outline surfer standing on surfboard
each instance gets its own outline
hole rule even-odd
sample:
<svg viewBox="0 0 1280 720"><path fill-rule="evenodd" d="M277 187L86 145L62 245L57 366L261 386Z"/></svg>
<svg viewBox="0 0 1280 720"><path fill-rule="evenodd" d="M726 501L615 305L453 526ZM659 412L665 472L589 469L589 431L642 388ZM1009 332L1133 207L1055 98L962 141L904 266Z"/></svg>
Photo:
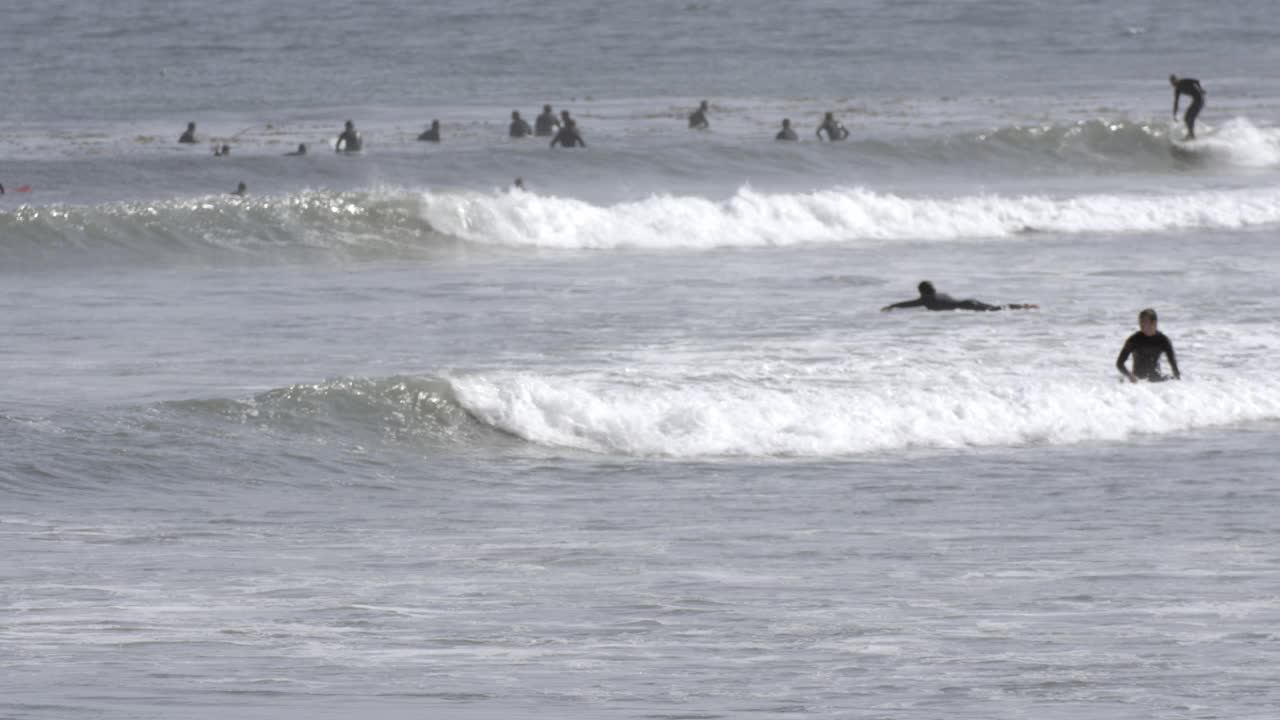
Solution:
<svg viewBox="0 0 1280 720"><path fill-rule="evenodd" d="M1193 100L1183 117L1187 128L1187 134L1186 139L1190 140L1195 138L1194 129L1195 120L1202 108L1204 103L1203 97L1206 93L1197 79L1187 78L1179 78L1171 73L1169 80L1175 91L1173 110L1173 115L1176 119L1180 96L1186 94Z"/></svg>

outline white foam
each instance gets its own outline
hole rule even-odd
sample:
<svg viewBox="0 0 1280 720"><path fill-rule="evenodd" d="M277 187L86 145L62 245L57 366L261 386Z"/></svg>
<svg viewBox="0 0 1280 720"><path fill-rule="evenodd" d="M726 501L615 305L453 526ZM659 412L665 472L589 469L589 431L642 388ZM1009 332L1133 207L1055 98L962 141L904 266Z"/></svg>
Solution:
<svg viewBox="0 0 1280 720"><path fill-rule="evenodd" d="M1245 167L1264 168L1280 165L1280 128L1259 128L1246 118L1238 117L1225 122L1220 129L1205 128L1194 142L1180 144L1179 147L1198 154L1202 153L1214 158L1220 158L1231 164Z"/></svg>
<svg viewBox="0 0 1280 720"><path fill-rule="evenodd" d="M425 194L422 215L436 230L471 242L509 246L575 249L634 248L657 249L700 249L731 246L761 246L809 243L883 243L911 240L944 241L1012 237L1030 230L1057 233L1136 233L1205 228L1242 228L1280 223L1280 187L1167 194L1099 194L1068 197L977 195L948 198L909 197L857 188L798 193L767 194L744 187L726 201L665 195L600 207L577 199L521 193Z"/></svg>
<svg viewBox="0 0 1280 720"><path fill-rule="evenodd" d="M666 382L643 384L521 374L463 376L452 381L460 403L480 420L534 443L608 453L650 456L815 456L846 455L911 448L950 448L1121 441L1140 435L1173 433L1251 421L1280 419L1280 380L1206 377L1158 385L1132 385L1110 380L1029 380L1010 383L973 376L960 382L880 383L862 388L801 381L771 388L744 382L705 383L681 387Z"/></svg>

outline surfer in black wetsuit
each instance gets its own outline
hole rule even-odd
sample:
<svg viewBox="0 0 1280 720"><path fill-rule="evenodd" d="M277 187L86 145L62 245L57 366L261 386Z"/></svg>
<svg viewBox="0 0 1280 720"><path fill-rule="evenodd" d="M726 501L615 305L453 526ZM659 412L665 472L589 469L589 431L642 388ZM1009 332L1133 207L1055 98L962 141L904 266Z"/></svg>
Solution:
<svg viewBox="0 0 1280 720"><path fill-rule="evenodd" d="M296 150L285 154L287 156L302 156L306 155L307 151L307 146L304 144L299 144Z"/></svg>
<svg viewBox="0 0 1280 720"><path fill-rule="evenodd" d="M1180 96L1186 93L1192 100L1183 118L1187 128L1186 140L1195 139L1194 128L1195 121L1204 104L1203 97L1206 93L1198 80L1190 78L1179 78L1171 73L1169 80L1174 89L1175 94L1173 109L1173 115L1176 119Z"/></svg>
<svg viewBox="0 0 1280 720"><path fill-rule="evenodd" d="M247 195L247 185L243 182L239 182L236 190L229 194L236 196L243 196Z"/></svg>
<svg viewBox="0 0 1280 720"><path fill-rule="evenodd" d="M822 139L822 132L827 132L827 141L836 141L845 140L849 135L849 131L839 122L834 117L833 112L827 112L824 117L822 124L817 128L816 134L819 139Z"/></svg>
<svg viewBox="0 0 1280 720"><path fill-rule="evenodd" d="M425 141L440 143L441 139L441 133L440 124L437 119L433 119L431 126L418 136L416 140Z"/></svg>
<svg viewBox="0 0 1280 720"><path fill-rule="evenodd" d="M353 121L349 120L345 122L343 132L339 135L335 144L335 152L359 152L362 146L362 142L359 134L354 127Z"/></svg>
<svg viewBox="0 0 1280 720"><path fill-rule="evenodd" d="M1015 304L993 305L972 299L957 300L946 294L938 293L930 281L921 281L918 286L920 297L914 300L904 301L883 307L880 311L918 307L923 307L932 311L957 310L984 311L996 311L1008 309L1037 309L1039 305L1029 304Z"/></svg>
<svg viewBox="0 0 1280 720"><path fill-rule="evenodd" d="M512 119L509 128L509 137L514 138L522 138L532 134L533 130L530 126L520 115L518 111L513 110L511 114Z"/></svg>
<svg viewBox="0 0 1280 720"><path fill-rule="evenodd" d="M699 107L688 117L688 124L690 129L697 129L704 130L709 129L709 123L707 119L706 114L709 109L707 100L702 100Z"/></svg>
<svg viewBox="0 0 1280 720"><path fill-rule="evenodd" d="M198 141L195 136L196 124L195 122L189 122L186 131L182 134L178 140L179 143L184 144L194 144Z"/></svg>
<svg viewBox="0 0 1280 720"><path fill-rule="evenodd" d="M554 129L561 128L561 123L553 111L551 105L548 104L543 106L543 111L535 120L535 124L534 135L541 137L551 137L554 133Z"/></svg>
<svg viewBox="0 0 1280 720"><path fill-rule="evenodd" d="M798 136L792 128L790 119L783 119L781 129L775 136L775 140L780 141L798 141Z"/></svg>
<svg viewBox="0 0 1280 720"><path fill-rule="evenodd" d="M1116 361L1116 368L1131 382L1136 383L1139 379L1157 382L1169 379L1160 372L1159 363L1161 354L1167 354L1174 379L1180 379L1180 375L1171 341L1157 329L1158 318L1155 309L1148 308L1141 311L1139 315L1140 330L1127 339ZM1132 373L1126 368L1125 364L1131 353L1134 358Z"/></svg>
<svg viewBox="0 0 1280 720"><path fill-rule="evenodd" d="M576 121L566 117L563 125L559 130L549 145L554 148L558 144L566 148L581 147L585 148L587 145L577 130Z"/></svg>

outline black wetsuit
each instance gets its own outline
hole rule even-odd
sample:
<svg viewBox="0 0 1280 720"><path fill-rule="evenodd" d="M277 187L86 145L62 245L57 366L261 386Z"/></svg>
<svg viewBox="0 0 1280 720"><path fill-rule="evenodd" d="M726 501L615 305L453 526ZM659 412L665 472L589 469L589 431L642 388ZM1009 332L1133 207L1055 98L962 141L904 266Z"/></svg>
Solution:
<svg viewBox="0 0 1280 720"><path fill-rule="evenodd" d="M566 125L561 127L549 145L554 148L557 144L567 148L578 147L586 147L586 144L579 133L575 125Z"/></svg>
<svg viewBox="0 0 1280 720"><path fill-rule="evenodd" d="M552 136L555 128L559 128L561 124L557 116L552 112L548 111L541 114L535 119L535 126L534 135L541 137L547 137Z"/></svg>
<svg viewBox="0 0 1280 720"><path fill-rule="evenodd" d="M823 123L818 129L816 134L821 138L821 134L825 129L828 141L838 141L846 139L849 134L848 130L841 125L838 121L830 120Z"/></svg>
<svg viewBox="0 0 1280 720"><path fill-rule="evenodd" d="M1185 113L1184 119L1188 132L1188 137L1194 138L1194 123L1204 104L1203 97L1204 92L1198 80L1189 78L1180 78L1175 85L1175 95L1173 113L1176 117L1180 97L1184 94L1188 95L1193 101Z"/></svg>
<svg viewBox="0 0 1280 720"><path fill-rule="evenodd" d="M417 139L420 141L437 142L441 141L440 131L438 126L433 126L419 135Z"/></svg>
<svg viewBox="0 0 1280 720"><path fill-rule="evenodd" d="M526 121L522 119L515 119L511 121L509 128L509 137L516 138L523 138L533 133L532 129Z"/></svg>
<svg viewBox="0 0 1280 720"><path fill-rule="evenodd" d="M775 140L782 141L797 141L798 137L794 130L788 127L781 130L775 135Z"/></svg>
<svg viewBox="0 0 1280 720"><path fill-rule="evenodd" d="M1161 381L1169 379L1160 372L1159 363L1161 353L1167 354L1174 378L1181 378L1172 346L1167 336L1158 331L1150 336L1138 331L1127 339L1116 361L1116 368L1126 374L1125 363L1131 354L1134 358L1132 374L1140 379L1152 381Z"/></svg>
<svg viewBox="0 0 1280 720"><path fill-rule="evenodd" d="M699 108L690 115L688 121L690 129L709 129L709 123L703 110Z"/></svg>
<svg viewBox="0 0 1280 720"><path fill-rule="evenodd" d="M339 136L335 146L335 151L358 152L361 150L361 142L359 134L353 128L344 130Z"/></svg>
<svg viewBox="0 0 1280 720"><path fill-rule="evenodd" d="M185 131L179 138L178 143L188 144L192 144L196 143L194 127Z"/></svg>
<svg viewBox="0 0 1280 720"><path fill-rule="evenodd" d="M922 296L914 300L906 301L887 306L884 310L918 307L922 306L932 311L968 310L975 311L998 311L1006 308L1015 309L1020 309L1025 306L1019 305L996 306L972 299L957 300L944 293L936 293L928 296Z"/></svg>

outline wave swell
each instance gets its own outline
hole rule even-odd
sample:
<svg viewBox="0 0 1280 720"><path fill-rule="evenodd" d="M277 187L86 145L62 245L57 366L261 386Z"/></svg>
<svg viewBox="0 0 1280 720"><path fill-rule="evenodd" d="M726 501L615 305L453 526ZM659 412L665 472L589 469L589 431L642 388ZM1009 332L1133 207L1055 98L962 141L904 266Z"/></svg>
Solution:
<svg viewBox="0 0 1280 720"><path fill-rule="evenodd" d="M656 195L637 201L601 206L577 199L520 192L416 192L346 193L316 192L249 200L226 198L88 207L25 207L0 215L0 256L6 269L117 262L150 264L278 262L328 262L435 257L469 245L513 249L605 250L618 249L677 250L843 243L866 245L1006 239L1038 232L1060 234L1147 233L1264 227L1280 223L1280 186L1250 189L1161 194L1123 194L915 197L849 187L805 193L764 193L745 187L723 202L695 196Z"/></svg>
<svg viewBox="0 0 1280 720"><path fill-rule="evenodd" d="M184 411L273 432L392 443L456 451L528 444L612 455L667 457L825 457L912 450L1118 442L1148 435L1164 435L1251 422L1280 420L1280 382L1268 378L1208 377L1160 385L1064 379L1003 382L971 377L926 384L879 383L863 387L825 383L792 383L770 386L742 381L674 383L575 378L511 372L442 378L339 379L273 390L248 399L187 401L173 404Z"/></svg>

